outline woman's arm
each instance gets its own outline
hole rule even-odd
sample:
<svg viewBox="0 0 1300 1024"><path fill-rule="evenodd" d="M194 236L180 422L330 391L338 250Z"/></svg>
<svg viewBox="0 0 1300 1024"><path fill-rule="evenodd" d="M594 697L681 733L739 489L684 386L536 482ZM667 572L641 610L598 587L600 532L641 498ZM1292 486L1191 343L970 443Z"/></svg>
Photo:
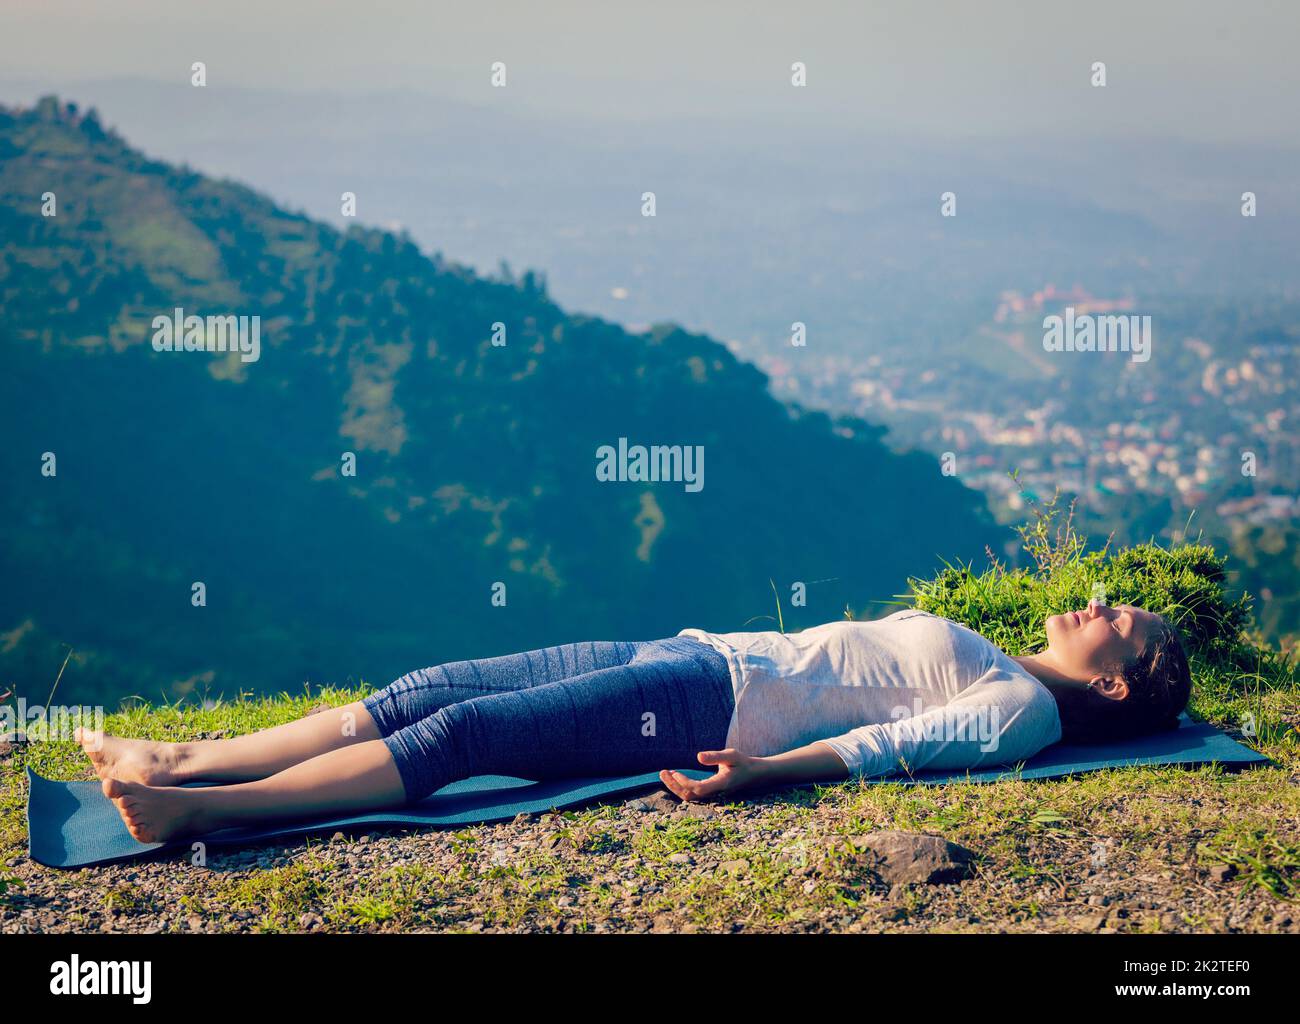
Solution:
<svg viewBox="0 0 1300 1024"><path fill-rule="evenodd" d="M700 752L697 756L701 764L717 766L716 774L705 780L697 781L675 771L661 771L660 777L666 787L684 801L706 800L752 788L772 788L806 782L839 780L849 776L849 771L843 760L828 746L820 741L770 757L753 757L733 749Z"/></svg>

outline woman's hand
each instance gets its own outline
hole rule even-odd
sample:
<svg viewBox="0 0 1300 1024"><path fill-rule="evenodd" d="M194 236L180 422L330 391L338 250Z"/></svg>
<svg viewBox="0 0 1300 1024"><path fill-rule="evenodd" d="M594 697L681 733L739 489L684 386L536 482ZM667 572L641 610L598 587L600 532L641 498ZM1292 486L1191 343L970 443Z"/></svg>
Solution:
<svg viewBox="0 0 1300 1024"><path fill-rule="evenodd" d="M696 781L678 772L669 770L661 771L660 779L667 788L684 801L709 800L761 785L776 788L783 784L788 785L815 781L843 779L849 774L845 762L824 742L816 742L809 745L769 757L750 756L733 749L700 752L697 757L701 765L714 765L718 769L715 775L702 781Z"/></svg>
<svg viewBox="0 0 1300 1024"><path fill-rule="evenodd" d="M717 772L707 779L698 781L675 771L665 770L660 773L661 780L668 789L684 801L697 801L713 799L725 794L735 793L758 783L765 776L765 758L752 757L734 749L726 749L719 751L701 751L697 756L700 764L717 766Z"/></svg>

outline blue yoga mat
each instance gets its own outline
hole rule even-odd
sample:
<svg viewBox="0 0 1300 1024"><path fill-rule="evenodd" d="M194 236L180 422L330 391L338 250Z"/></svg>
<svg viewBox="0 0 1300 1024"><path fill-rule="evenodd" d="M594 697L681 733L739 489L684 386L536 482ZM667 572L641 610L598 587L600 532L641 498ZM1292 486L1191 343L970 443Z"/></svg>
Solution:
<svg viewBox="0 0 1300 1024"><path fill-rule="evenodd" d="M316 833L398 826L463 826L511 819L519 813L536 813L622 798L659 784L657 772L618 778L572 779L538 782L503 776L482 776L449 785L418 804L401 809L319 820L223 830L200 838L207 845L234 845ZM1241 745L1213 727L1184 718L1179 729L1110 746L1051 746L1020 768L995 768L964 772L921 772L911 777L897 776L867 780L874 783L928 784L1057 778L1089 771L1134 766L1219 764L1232 769L1273 763L1264 756ZM128 859L165 848L188 849L193 839L167 844L140 844L131 837L112 803L103 795L98 782L63 782L46 779L29 769L28 827L30 857L52 867L73 868ZM691 769L686 774L703 779L712 772Z"/></svg>

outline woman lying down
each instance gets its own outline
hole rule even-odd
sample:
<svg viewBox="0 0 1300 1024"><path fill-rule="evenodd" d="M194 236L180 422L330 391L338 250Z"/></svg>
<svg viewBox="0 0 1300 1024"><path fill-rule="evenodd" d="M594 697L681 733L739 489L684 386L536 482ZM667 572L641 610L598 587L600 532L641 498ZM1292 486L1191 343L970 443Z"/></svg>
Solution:
<svg viewBox="0 0 1300 1024"><path fill-rule="evenodd" d="M1163 618L1138 607L1091 604L1085 609L1046 620L1047 648L1036 654L1013 658L965 626L912 609L873 622L832 622L791 635L774 632L711 634L694 629L657 641L577 643L475 661L454 662L411 673L361 701L249 735L224 740L176 743L129 740L84 730L78 737L132 835L141 842L160 842L228 827L378 810L422 800L450 782L493 773L536 780L636 774L658 769L664 785L683 800L709 800L759 788L932 769L959 770L1022 762L1056 741L1106 742L1173 727L1190 694L1190 673L1177 633ZM673 769L698 762L716 772L699 782ZM219 785L182 787L197 780Z"/></svg>

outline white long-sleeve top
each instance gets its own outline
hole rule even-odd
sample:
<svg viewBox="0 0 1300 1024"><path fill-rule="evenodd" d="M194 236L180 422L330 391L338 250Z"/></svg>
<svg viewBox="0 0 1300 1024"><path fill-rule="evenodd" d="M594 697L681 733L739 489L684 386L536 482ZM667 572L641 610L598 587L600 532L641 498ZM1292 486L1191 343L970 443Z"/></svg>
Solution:
<svg viewBox="0 0 1300 1024"><path fill-rule="evenodd" d="M703 641L726 657L736 700L726 744L754 756L772 755L816 741L827 743L854 775L873 776L925 769L954 770L1020 762L1062 737L1056 701L1044 685L991 642L965 626L919 610L904 610L872 622L833 622L791 634L775 632L712 634L693 628L679 634Z"/></svg>

